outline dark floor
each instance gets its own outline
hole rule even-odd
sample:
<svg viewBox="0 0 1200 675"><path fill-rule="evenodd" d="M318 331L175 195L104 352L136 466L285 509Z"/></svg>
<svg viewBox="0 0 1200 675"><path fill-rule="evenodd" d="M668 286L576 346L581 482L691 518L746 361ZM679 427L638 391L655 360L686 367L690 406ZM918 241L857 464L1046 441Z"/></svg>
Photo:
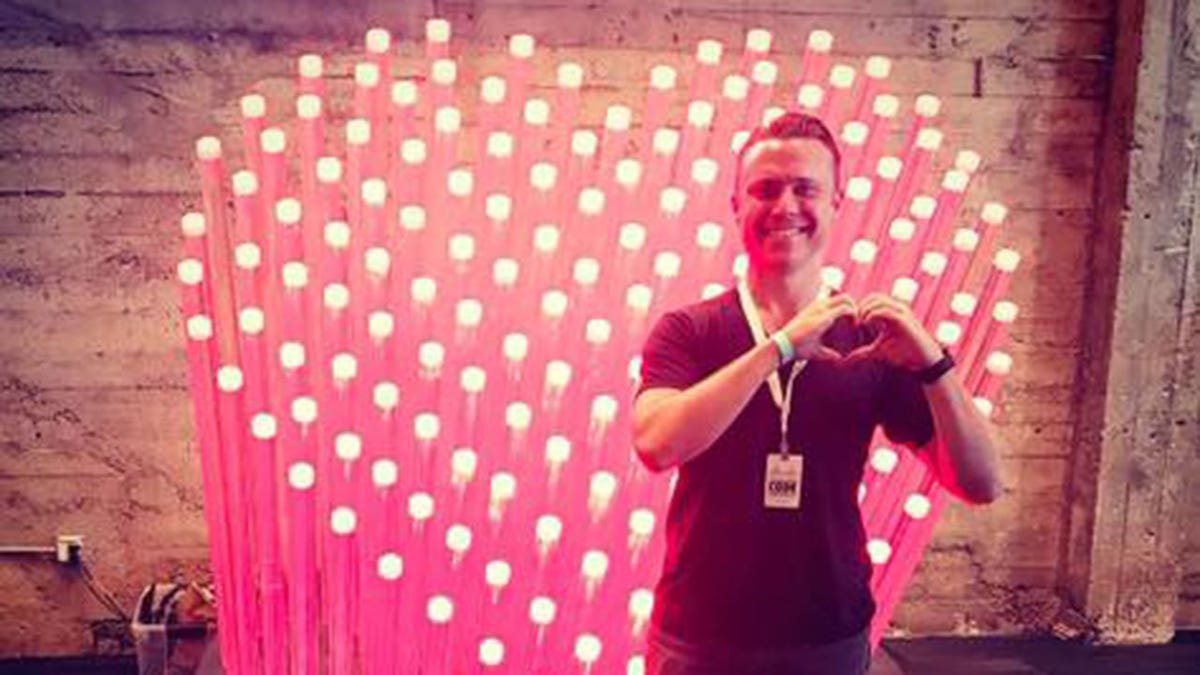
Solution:
<svg viewBox="0 0 1200 675"><path fill-rule="evenodd" d="M1200 633L1186 633L1168 645L1125 647L1093 646L1042 639L986 638L934 638L884 641L884 652L878 655L872 674L880 675L1200 675ZM0 675L136 675L136 664L132 658L95 658L30 660L0 660Z"/></svg>

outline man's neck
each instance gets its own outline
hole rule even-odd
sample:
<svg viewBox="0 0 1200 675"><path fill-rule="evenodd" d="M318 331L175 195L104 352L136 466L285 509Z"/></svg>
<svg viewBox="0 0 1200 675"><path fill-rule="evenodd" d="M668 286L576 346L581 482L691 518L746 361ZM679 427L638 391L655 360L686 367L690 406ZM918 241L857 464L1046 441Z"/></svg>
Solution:
<svg viewBox="0 0 1200 675"><path fill-rule="evenodd" d="M747 280L752 297L773 328L777 329L818 297L821 287L820 273L816 265L782 274L753 268L748 271Z"/></svg>

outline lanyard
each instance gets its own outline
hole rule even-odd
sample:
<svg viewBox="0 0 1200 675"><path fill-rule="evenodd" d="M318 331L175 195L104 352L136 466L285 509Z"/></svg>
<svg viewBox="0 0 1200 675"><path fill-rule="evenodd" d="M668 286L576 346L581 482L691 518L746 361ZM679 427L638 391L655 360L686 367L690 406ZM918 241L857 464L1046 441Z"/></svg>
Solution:
<svg viewBox="0 0 1200 675"><path fill-rule="evenodd" d="M780 411L781 444L780 453L786 457L788 453L788 424L790 415L792 395L796 377L806 364L806 361L793 362L786 387L782 386L777 369L773 369L766 381L773 400ZM768 341L759 310L750 293L747 282L743 279L738 284L739 301L756 345L760 345Z"/></svg>

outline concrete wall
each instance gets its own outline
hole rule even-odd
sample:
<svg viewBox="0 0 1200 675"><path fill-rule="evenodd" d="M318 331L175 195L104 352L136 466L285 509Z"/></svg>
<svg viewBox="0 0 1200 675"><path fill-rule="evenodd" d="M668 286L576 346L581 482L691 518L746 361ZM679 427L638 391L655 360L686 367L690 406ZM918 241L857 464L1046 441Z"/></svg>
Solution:
<svg viewBox="0 0 1200 675"><path fill-rule="evenodd" d="M1101 0L900 0L862 4L859 0L701 2L346 2L65 1L0 6L0 419L0 543L41 543L66 530L87 536L85 553L99 577L129 606L139 586L157 577L198 575L205 567L205 536L172 274L178 251L177 217L198 204L198 178L189 170L192 141L205 132L235 139L236 99L253 86L280 93L302 51L351 54L369 25L385 25L411 44L435 9L479 50L493 51L512 31L529 31L557 54L581 58L588 67L589 101L584 122L596 122L605 104L620 99L637 104L647 68L661 59L681 64L698 38L713 36L737 44L745 29L766 24L776 33L776 50L795 54L812 27L832 29L841 53L857 57L878 51L895 57L894 86L906 97L928 89L944 96L948 144L980 151L987 170L972 192L972 204L998 197L1013 208L1004 238L1027 256L1013 294L1024 310L1012 343L1017 363L1002 420L1009 492L992 508L951 508L894 624L900 634L1011 633L1043 628L1059 610L1055 592L1065 528L1063 501L1079 404L1077 376L1089 273L1088 249L1096 228L1093 204L1113 45L1113 7ZM89 622L106 616L77 579L47 564L0 562L0 655L67 654L91 650ZM1179 617L1196 625L1199 555L1193 545ZM486 60L468 58L467 69L486 70ZM344 76L352 61L342 56L334 64ZM551 59L538 72L548 82Z"/></svg>

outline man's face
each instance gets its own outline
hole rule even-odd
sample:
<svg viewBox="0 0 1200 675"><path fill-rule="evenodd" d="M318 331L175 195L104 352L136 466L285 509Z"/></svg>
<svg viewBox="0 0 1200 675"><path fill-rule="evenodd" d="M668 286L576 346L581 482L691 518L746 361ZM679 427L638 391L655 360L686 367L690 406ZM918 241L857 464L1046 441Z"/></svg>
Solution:
<svg viewBox="0 0 1200 675"><path fill-rule="evenodd" d="M818 140L805 138L769 139L757 143L748 150L743 160L741 180L736 190L735 212L750 263L756 269L786 273L821 261L831 235L830 231L837 201L834 161L831 151Z"/></svg>

